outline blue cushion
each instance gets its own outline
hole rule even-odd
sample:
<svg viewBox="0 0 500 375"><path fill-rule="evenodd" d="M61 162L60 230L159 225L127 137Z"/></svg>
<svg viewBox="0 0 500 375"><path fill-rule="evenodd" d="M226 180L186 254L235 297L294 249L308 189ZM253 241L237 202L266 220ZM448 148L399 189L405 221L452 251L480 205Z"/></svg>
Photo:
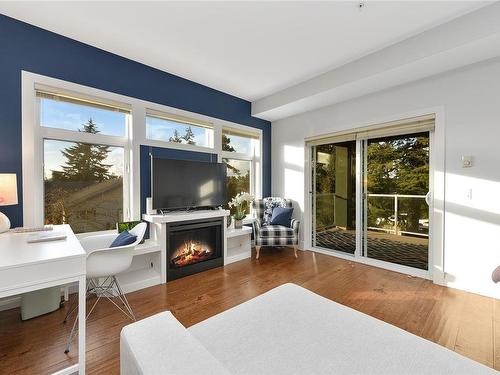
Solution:
<svg viewBox="0 0 500 375"><path fill-rule="evenodd" d="M290 227L293 210L293 208L279 207L275 207L273 210L270 225L280 225L288 227Z"/></svg>
<svg viewBox="0 0 500 375"><path fill-rule="evenodd" d="M125 230L119 234L110 245L110 248L128 245L133 243L136 241L137 237L136 235L133 235L128 232L128 230Z"/></svg>

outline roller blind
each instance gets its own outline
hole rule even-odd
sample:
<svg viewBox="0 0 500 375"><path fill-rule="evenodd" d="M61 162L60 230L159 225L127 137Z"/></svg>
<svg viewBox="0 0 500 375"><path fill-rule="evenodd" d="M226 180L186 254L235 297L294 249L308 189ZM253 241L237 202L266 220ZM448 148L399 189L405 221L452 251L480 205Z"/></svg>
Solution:
<svg viewBox="0 0 500 375"><path fill-rule="evenodd" d="M435 126L435 120L433 115L431 116L424 116L383 124L374 128L356 132L356 139L366 139L386 136L410 134L429 131L433 131Z"/></svg>
<svg viewBox="0 0 500 375"><path fill-rule="evenodd" d="M105 110L120 112L129 114L131 111L130 107L124 104L95 98L87 97L83 97L70 94L72 93L54 92L43 89L36 89L36 97L42 98L69 103L88 106Z"/></svg>
<svg viewBox="0 0 500 375"><path fill-rule="evenodd" d="M184 124L207 128L213 128L213 124L211 122L195 119L190 118L179 115L172 114L148 109L147 112L147 116L153 117L161 119L175 122Z"/></svg>
<svg viewBox="0 0 500 375"><path fill-rule="evenodd" d="M227 128L223 128L222 133L226 135L232 136L236 136L248 138L257 139L259 138L259 134L253 132L236 129L230 128L232 129Z"/></svg>
<svg viewBox="0 0 500 375"><path fill-rule="evenodd" d="M356 129L306 139L307 144L310 146L332 143L338 143L360 139L365 139L396 135L410 134L429 131L433 131L435 127L435 115L427 115L418 117L410 118Z"/></svg>

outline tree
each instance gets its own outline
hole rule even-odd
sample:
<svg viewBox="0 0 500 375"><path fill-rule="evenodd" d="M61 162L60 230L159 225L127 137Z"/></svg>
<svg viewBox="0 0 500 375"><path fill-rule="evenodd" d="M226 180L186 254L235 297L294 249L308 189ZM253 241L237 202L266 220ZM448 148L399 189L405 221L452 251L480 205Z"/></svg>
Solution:
<svg viewBox="0 0 500 375"><path fill-rule="evenodd" d="M52 179L60 181L102 181L117 177L109 172L111 165L104 163L110 151L108 146L78 142L73 145L61 151L66 160L65 165L62 166L63 171L52 171ZM90 117L88 122L84 124L82 129L78 131L94 134L100 133L97 126Z"/></svg>
<svg viewBox="0 0 500 375"><path fill-rule="evenodd" d="M230 145L231 140L230 139L227 135L223 133L222 136L222 150L225 151L231 152L235 152L235 148Z"/></svg>
<svg viewBox="0 0 500 375"><path fill-rule="evenodd" d="M409 195L425 195L429 188L428 184L429 166L429 139L427 135L417 134L402 138L398 137L389 137L370 142L368 148L368 181L369 193ZM423 199L401 198L398 202L398 211L405 214L398 217L398 227L411 232L419 232L419 219L428 217L428 208ZM392 198L379 197L371 200L369 204L369 225L377 226L376 221L383 218L387 225L392 225L390 219L394 212L394 204Z"/></svg>
<svg viewBox="0 0 500 375"><path fill-rule="evenodd" d="M177 130L178 129L174 129L174 134L169 139L170 142L177 143L182 143L182 138Z"/></svg>
<svg viewBox="0 0 500 375"><path fill-rule="evenodd" d="M197 143L193 140L195 136L193 131L192 130L191 126L188 126L186 129L185 134L182 138L186 143L191 145L195 145Z"/></svg>

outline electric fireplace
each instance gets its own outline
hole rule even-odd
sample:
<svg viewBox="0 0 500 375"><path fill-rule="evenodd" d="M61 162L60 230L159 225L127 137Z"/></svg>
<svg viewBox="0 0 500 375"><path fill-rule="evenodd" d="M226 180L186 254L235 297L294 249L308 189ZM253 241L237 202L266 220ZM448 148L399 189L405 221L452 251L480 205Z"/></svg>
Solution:
<svg viewBox="0 0 500 375"><path fill-rule="evenodd" d="M167 282L178 278L213 268L223 266L222 240L223 219L216 219L179 222L167 224Z"/></svg>

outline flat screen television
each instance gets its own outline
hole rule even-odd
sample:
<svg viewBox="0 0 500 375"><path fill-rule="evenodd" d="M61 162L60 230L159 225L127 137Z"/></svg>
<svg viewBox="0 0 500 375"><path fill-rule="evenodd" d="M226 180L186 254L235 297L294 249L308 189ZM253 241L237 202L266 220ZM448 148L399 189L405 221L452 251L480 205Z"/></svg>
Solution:
<svg viewBox="0 0 500 375"><path fill-rule="evenodd" d="M226 184L227 174L226 165L222 163L216 163L168 159L152 158L152 199L153 209L163 209L168 210L222 206L227 203L226 198Z"/></svg>

